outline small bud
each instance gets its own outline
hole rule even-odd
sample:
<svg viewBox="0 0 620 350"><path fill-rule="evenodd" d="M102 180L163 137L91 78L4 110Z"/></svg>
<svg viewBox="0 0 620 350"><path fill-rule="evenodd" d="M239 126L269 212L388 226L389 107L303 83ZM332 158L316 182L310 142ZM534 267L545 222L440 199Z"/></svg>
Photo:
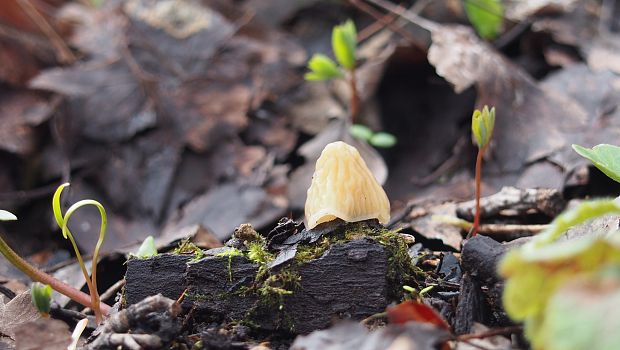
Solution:
<svg viewBox="0 0 620 350"><path fill-rule="evenodd" d="M318 81L339 78L343 76L342 72L333 60L326 56L322 54L315 54L308 62L308 66L309 72L305 74L304 78L309 81Z"/></svg>
<svg viewBox="0 0 620 350"><path fill-rule="evenodd" d="M32 283L31 291L31 295L33 304L36 308L44 317L48 317L51 307L51 301L52 289L50 285L44 285L38 282Z"/></svg>
<svg viewBox="0 0 620 350"><path fill-rule="evenodd" d="M354 23L350 20L347 20L346 22L335 27L332 32L332 47L334 54L340 65L349 70L354 69L356 64L357 33Z"/></svg>
<svg viewBox="0 0 620 350"><path fill-rule="evenodd" d="M494 107L489 110L488 106L485 105L482 111L478 110L474 111L472 119L472 132L476 142L479 148L483 148L487 146L491 138L493 132L495 121L495 109Z"/></svg>

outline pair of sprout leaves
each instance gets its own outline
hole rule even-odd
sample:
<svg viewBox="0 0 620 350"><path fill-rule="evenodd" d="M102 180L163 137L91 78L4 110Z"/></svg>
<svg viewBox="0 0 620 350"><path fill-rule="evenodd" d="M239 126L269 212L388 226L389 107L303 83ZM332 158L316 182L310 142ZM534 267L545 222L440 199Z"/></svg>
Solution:
<svg viewBox="0 0 620 350"><path fill-rule="evenodd" d="M620 201L604 199L585 202L557 217L547 229L525 245L508 253L499 265L499 272L506 280L503 299L506 311L513 319L524 322L526 335L531 342L534 349L556 350L599 349L620 349L620 319L617 315L620 311L620 231L591 232L586 236L570 240L557 241L567 230L592 219L607 215L620 215ZM620 182L620 147L609 145L598 145L591 149L573 145L576 152L592 161L594 165L614 180Z"/></svg>
<svg viewBox="0 0 620 350"><path fill-rule="evenodd" d="M62 231L63 237L70 240L90 292L90 296L85 295L74 288L63 283L35 268L20 257L0 237L0 250L7 260L26 274L35 281L48 284L47 286L34 285L32 291L33 301L38 310L44 314L49 313L51 292L52 288L78 302L92 308L99 323L103 318L103 314L107 314L109 306L105 305L102 312L101 304L97 290L97 263L100 249L103 243L107 226L107 218L105 209L99 202L89 199L79 201L68 208L64 216L61 209L60 200L61 193L69 184L60 185L53 196L52 206L55 220ZM92 261L92 275L89 274L75 240L68 227L69 218L79 209L89 205L94 206L99 210L101 221L99 237L94 250ZM0 210L0 220L17 220L16 216L6 210Z"/></svg>
<svg viewBox="0 0 620 350"><path fill-rule="evenodd" d="M309 72L304 75L305 79L309 81L321 81L345 78L345 71L349 73L349 80L354 75L357 63L356 50L357 52L357 31L355 25L352 20L347 20L345 23L335 26L332 31L332 50L336 59L337 63L326 55L318 53L313 55L308 62L308 66ZM365 125L359 124L355 124L351 126L349 131L352 136L358 139L363 140L376 147L381 148L391 148L398 142L395 136L386 132L375 132ZM350 88L356 89L354 82Z"/></svg>

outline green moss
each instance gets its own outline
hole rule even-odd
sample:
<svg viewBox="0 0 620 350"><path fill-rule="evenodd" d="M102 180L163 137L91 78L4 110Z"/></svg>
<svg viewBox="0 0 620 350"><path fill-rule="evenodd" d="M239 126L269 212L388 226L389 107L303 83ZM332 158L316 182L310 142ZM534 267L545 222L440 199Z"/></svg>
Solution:
<svg viewBox="0 0 620 350"><path fill-rule="evenodd" d="M235 256L242 256L243 254L244 253L240 250L235 248L231 248L229 249L216 255L217 256L223 256L228 257L228 267L229 281L232 282L232 258Z"/></svg>
<svg viewBox="0 0 620 350"><path fill-rule="evenodd" d="M191 261L199 260L205 256L205 254L203 250L197 246L187 238L179 243L179 244L172 252L172 254L181 255L194 255Z"/></svg>

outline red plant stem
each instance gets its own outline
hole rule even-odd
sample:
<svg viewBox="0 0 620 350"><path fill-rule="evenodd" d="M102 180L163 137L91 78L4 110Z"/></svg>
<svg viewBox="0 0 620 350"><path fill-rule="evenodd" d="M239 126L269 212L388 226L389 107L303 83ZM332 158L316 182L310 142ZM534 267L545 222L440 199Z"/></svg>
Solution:
<svg viewBox="0 0 620 350"><path fill-rule="evenodd" d="M349 78L351 93L350 107L351 119L351 124L355 124L355 120L358 113L359 107L359 98L358 94L355 67L349 71L350 75L350 80Z"/></svg>
<svg viewBox="0 0 620 350"><path fill-rule="evenodd" d="M471 238L478 234L480 223L480 208L481 186L481 169L483 158L484 153L486 149L486 145L485 147L479 148L476 161L475 176L475 194L476 198L475 211L474 221L472 229Z"/></svg>
<svg viewBox="0 0 620 350"><path fill-rule="evenodd" d="M16 252L12 250L4 240L0 237L0 252L4 255L7 260L34 281L49 285L58 292L65 295L81 305L92 308L91 301L91 296L55 278L36 268L20 257ZM104 315L108 315L111 308L109 305L103 303L100 305L101 311Z"/></svg>

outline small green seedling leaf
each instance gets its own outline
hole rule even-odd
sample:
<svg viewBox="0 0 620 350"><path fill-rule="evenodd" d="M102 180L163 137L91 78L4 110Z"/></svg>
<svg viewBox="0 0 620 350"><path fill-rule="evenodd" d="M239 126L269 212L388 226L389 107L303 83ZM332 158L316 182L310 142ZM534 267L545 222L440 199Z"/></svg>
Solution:
<svg viewBox="0 0 620 350"><path fill-rule="evenodd" d="M352 136L358 139L368 141L371 139L374 134L372 130L366 126L361 124L355 124L350 127L349 132Z"/></svg>
<svg viewBox="0 0 620 350"><path fill-rule="evenodd" d="M13 221L17 220L17 217L12 213L8 211L4 210L0 210L0 221Z"/></svg>
<svg viewBox="0 0 620 350"><path fill-rule="evenodd" d="M395 136L389 133L383 132L380 132L376 133L370 138L369 143L374 146L376 147L383 148L390 148L394 146L397 142L397 140Z"/></svg>
<svg viewBox="0 0 620 350"><path fill-rule="evenodd" d="M328 80L343 77L343 73L332 59L322 54L314 54L308 63L308 69L311 71L305 74L304 78L309 81L315 81Z"/></svg>
<svg viewBox="0 0 620 350"><path fill-rule="evenodd" d="M504 8L500 0L465 0L465 11L470 22L480 36L485 39L493 39L497 37L501 29L504 16Z"/></svg>
<svg viewBox="0 0 620 350"><path fill-rule="evenodd" d="M483 148L487 146L492 136L493 131L495 122L495 109L494 107L489 110L488 106L484 106L483 111L475 110L472 117L472 133L479 148Z"/></svg>
<svg viewBox="0 0 620 350"><path fill-rule="evenodd" d="M572 147L578 154L588 159L601 171L616 182L620 182L620 147L607 144L602 144L595 146L591 149L589 149L579 145L573 144Z"/></svg>
<svg viewBox="0 0 620 350"><path fill-rule="evenodd" d="M135 255L139 258L147 258L152 257L158 254L158 253L153 236L148 236L143 242L139 248Z"/></svg>
<svg viewBox="0 0 620 350"><path fill-rule="evenodd" d="M333 28L332 35L332 49L336 58L340 65L347 69L351 70L355 68L356 62L357 32L353 21L348 20L344 23Z"/></svg>
<svg viewBox="0 0 620 350"><path fill-rule="evenodd" d="M51 303L52 289L50 285L44 285L38 282L32 283L31 292L32 300L33 304L36 308L43 316L48 317L51 307Z"/></svg>

